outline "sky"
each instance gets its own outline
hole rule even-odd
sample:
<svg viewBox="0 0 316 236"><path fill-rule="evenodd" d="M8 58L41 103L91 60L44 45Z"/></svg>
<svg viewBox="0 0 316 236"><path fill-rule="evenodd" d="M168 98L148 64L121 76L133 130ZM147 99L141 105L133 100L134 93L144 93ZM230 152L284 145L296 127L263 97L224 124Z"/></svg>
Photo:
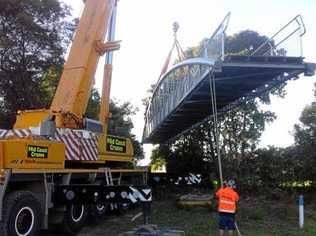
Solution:
<svg viewBox="0 0 316 236"><path fill-rule="evenodd" d="M297 14L302 14L307 31L303 38L303 53L305 61L316 62L316 49L315 44L316 40L316 0L280 0L276 1L272 0L164 0L119 0L118 5L118 10L116 32L116 39L122 40L121 49L114 53L113 70L111 93L111 97L123 102L129 101L140 110L133 118L135 127L133 131L141 141L144 122L144 111L141 100L146 96L151 84L156 83L164 62L173 42L172 25L176 20L179 24L178 39L184 49L191 46L195 46L204 38L210 36L227 13L231 11L231 18L226 34L232 34L247 29L251 29L265 35L271 36ZM268 125L261 139L261 146L273 145L283 147L293 144L294 140L292 135L293 125L298 122L299 117L303 108L313 101L313 85L316 81L316 77L301 77L294 81L290 81L286 87L287 94L284 99L273 97L271 105L262 107L262 109L276 112L277 118L272 124ZM78 18L83 7L82 0L62 0L73 8L72 14ZM96 74L96 87L101 89L103 59L99 61L100 66ZM148 163L152 145L144 145L146 159L141 164Z"/></svg>

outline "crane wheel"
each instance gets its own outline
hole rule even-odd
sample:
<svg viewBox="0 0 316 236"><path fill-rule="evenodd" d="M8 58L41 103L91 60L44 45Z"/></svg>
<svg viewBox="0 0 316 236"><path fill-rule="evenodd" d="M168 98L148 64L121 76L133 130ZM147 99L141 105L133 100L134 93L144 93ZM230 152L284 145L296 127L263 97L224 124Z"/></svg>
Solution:
<svg viewBox="0 0 316 236"><path fill-rule="evenodd" d="M118 204L118 215L122 215L126 213L130 208L130 204L126 203L122 203Z"/></svg>
<svg viewBox="0 0 316 236"><path fill-rule="evenodd" d="M83 204L71 204L73 205L68 205L64 214L63 224L63 228L64 232L70 235L76 235L85 225L87 220L88 214L88 209L87 205Z"/></svg>
<svg viewBox="0 0 316 236"><path fill-rule="evenodd" d="M0 236L34 236L39 235L39 231L41 227L42 219L42 215L41 204L39 200L35 197L33 193L26 191L14 191L7 196L4 201L3 208L3 220L0 224Z"/></svg>
<svg viewBox="0 0 316 236"><path fill-rule="evenodd" d="M95 204L90 206L90 212L91 218L93 222L98 223L98 222L103 220L109 213L110 209L109 208L109 204Z"/></svg>

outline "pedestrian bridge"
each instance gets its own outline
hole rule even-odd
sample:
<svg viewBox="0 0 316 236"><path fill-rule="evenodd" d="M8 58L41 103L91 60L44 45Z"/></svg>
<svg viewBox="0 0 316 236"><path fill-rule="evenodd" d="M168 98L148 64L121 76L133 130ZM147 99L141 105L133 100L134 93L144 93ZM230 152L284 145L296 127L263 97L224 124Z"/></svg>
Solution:
<svg viewBox="0 0 316 236"><path fill-rule="evenodd" d="M228 25L230 14L228 14L204 45L196 56L182 61L176 64L165 73L159 80L153 93L145 115L145 125L143 133L143 143L163 143L185 132L211 118L213 114L212 101L216 100L216 108L219 114L223 113L237 106L248 99L255 97L291 79L296 78L302 73L306 76L314 76L315 64L304 62L302 54L302 42L298 43L299 55L290 55L291 50L285 49L285 45L291 38L297 37L300 41L305 32L304 22L299 14L270 38L256 49L251 49L247 55L231 55L225 54L225 32Z"/></svg>

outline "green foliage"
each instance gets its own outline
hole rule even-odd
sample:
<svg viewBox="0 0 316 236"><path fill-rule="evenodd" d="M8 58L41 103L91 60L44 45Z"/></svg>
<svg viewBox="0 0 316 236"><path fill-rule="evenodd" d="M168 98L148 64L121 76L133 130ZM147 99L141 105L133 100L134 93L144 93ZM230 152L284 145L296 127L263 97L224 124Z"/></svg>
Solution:
<svg viewBox="0 0 316 236"><path fill-rule="evenodd" d="M227 55L249 55L268 39L268 37L259 35L260 34L256 32L251 30L245 30L227 37L225 41L225 51ZM264 52L270 49L268 44L261 49L258 53L260 55Z"/></svg>
<svg viewBox="0 0 316 236"><path fill-rule="evenodd" d="M271 147L256 150L255 152L248 155L241 161L239 168L238 175L239 183L243 186L244 190L254 191L255 190L261 190L269 192L271 189L280 187L284 183L288 181L296 181L300 180L299 166L301 165L300 160L295 152L292 148L278 148L270 146Z"/></svg>
<svg viewBox="0 0 316 236"><path fill-rule="evenodd" d="M195 173L204 173L208 170L207 159L203 159L204 154L202 149L199 146L199 142L194 141L194 139L179 139L173 146L173 151L169 155L167 160L167 164L166 166L167 172L180 174L192 172Z"/></svg>
<svg viewBox="0 0 316 236"><path fill-rule="evenodd" d="M131 134L130 138L131 138L134 150L134 159L138 161L144 159L145 155L144 157L144 152L142 144L139 142L134 134Z"/></svg>
<svg viewBox="0 0 316 236"><path fill-rule="evenodd" d="M2 98L0 116L0 124L2 128L10 128L14 121L17 110L34 109L45 108L50 102L53 94L64 62L64 54L72 36L74 29L74 23L70 18L70 14L69 7L56 0L0 0L0 88Z"/></svg>
<svg viewBox="0 0 316 236"><path fill-rule="evenodd" d="M144 158L144 154L142 145L140 143L136 138L136 137L133 133L132 135L133 123L131 117L131 116L135 115L138 109L132 106L133 105L129 102L124 102L123 104L119 104L119 102L114 100L111 100L110 105L110 111L112 115L110 121L108 129L109 130L109 134L126 137L130 137L133 143L135 159L140 160Z"/></svg>
<svg viewBox="0 0 316 236"><path fill-rule="evenodd" d="M91 94L88 103L85 115L86 117L97 120L99 119L100 105L101 98L99 93L94 87L91 92Z"/></svg>
<svg viewBox="0 0 316 236"><path fill-rule="evenodd" d="M307 148L309 147L313 147L316 141L315 139L316 131L316 107L314 102L313 104L305 107L300 117L300 120L301 124L296 124L294 128L295 128L295 140L297 145L303 146Z"/></svg>
<svg viewBox="0 0 316 236"><path fill-rule="evenodd" d="M144 154L142 146L133 133L132 135L133 123L131 117L136 114L138 108L134 108L130 102L126 102L122 104L115 100L110 100L110 112L112 115L109 122L108 126L108 130L109 134L117 136L127 137L131 138L134 149L135 160L140 160L144 158ZM98 120L99 116L100 106L100 101L101 97L97 89L92 89L86 112L86 117Z"/></svg>
<svg viewBox="0 0 316 236"><path fill-rule="evenodd" d="M263 208L253 208L255 209L250 209L248 218L255 221L259 221L263 220L265 211L264 210Z"/></svg>
<svg viewBox="0 0 316 236"><path fill-rule="evenodd" d="M147 90L147 95L146 97L142 99L142 105L143 105L145 109L144 116L146 116L146 112L148 107L150 103L151 97L153 93L156 86L156 84L152 84L150 88L150 89Z"/></svg>
<svg viewBox="0 0 316 236"><path fill-rule="evenodd" d="M110 133L113 134L120 136L129 136L134 126L133 125L131 118L131 116L135 115L138 109L133 107L133 105L129 102L125 102L121 104L119 104L119 102L115 100L111 100L110 105L110 111L112 115L110 119L109 128L108 128Z"/></svg>
<svg viewBox="0 0 316 236"><path fill-rule="evenodd" d="M170 152L169 147L165 145L161 145L157 147L156 147L152 150L151 159L151 169L154 170L158 170L162 168L162 167L166 165L166 159L167 159Z"/></svg>
<svg viewBox="0 0 316 236"><path fill-rule="evenodd" d="M315 137L316 133L316 107L314 101L312 104L305 107L300 117L300 123L295 125L294 128L295 148L296 152L300 153L301 165L301 174L303 180L311 180L316 181L316 172L315 168L310 168L316 165L316 141ZM316 92L315 95L316 98ZM315 86L316 88L316 83Z"/></svg>
<svg viewBox="0 0 316 236"><path fill-rule="evenodd" d="M243 188L251 192L263 190L270 193L275 196L278 195L275 191L280 188L285 188L290 191L306 191L306 189L313 187L313 183L316 179L316 169L311 167L316 165L316 143L315 139L316 131L316 110L315 101L310 105L305 107L300 118L300 123L294 126L294 132L295 144L286 148L278 148L271 146L267 148L259 149L254 149L250 152L246 153L239 161L223 159L223 165L227 166L232 168L224 170L229 173L233 173L234 176L238 176L239 181ZM274 89L273 93L282 96L285 94L283 88L284 87ZM269 103L269 97L265 97L262 101ZM270 116L269 123L275 118ZM232 163L238 163L235 167ZM237 140L241 138L239 136Z"/></svg>
<svg viewBox="0 0 316 236"><path fill-rule="evenodd" d="M241 196L242 200L238 205L236 220L239 229L242 235L249 236L312 236L316 235L316 220L315 216L316 212L316 206L313 200L305 209L305 222L303 230L298 228L298 210L294 200L284 199L277 201L266 200L260 195L255 197ZM216 211L210 211L204 208L194 208L187 210L178 209L175 202L181 189L176 189L172 191L168 187L168 191L165 191L168 196L165 200L157 199L157 195L153 202L151 223L162 228L172 228L184 231L186 236L201 236L218 235L218 216ZM100 235L114 232L115 229L109 228L111 224L101 224ZM116 236L123 231L129 231L124 228L127 221L121 218L117 218L117 228L124 229L117 232ZM137 225L142 224L141 218L138 218L134 224ZM94 233L88 227L85 232L92 234ZM135 227L133 224L130 229ZM237 235L236 231L233 235Z"/></svg>

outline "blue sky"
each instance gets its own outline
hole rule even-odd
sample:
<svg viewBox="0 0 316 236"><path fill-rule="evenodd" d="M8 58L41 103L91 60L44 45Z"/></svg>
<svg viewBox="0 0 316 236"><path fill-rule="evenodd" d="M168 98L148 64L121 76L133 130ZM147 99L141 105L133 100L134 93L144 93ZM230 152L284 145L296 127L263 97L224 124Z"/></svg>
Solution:
<svg viewBox="0 0 316 236"><path fill-rule="evenodd" d="M176 20L180 25L178 37L183 48L196 45L202 39L210 35L228 11L231 11L231 19L227 33L231 34L246 29L253 29L264 35L271 35L298 13L303 16L307 31L303 39L304 55L307 61L316 62L316 51L315 46L316 40L316 1L310 0L295 1L291 0L280 0L276 1L268 0L182 0L119 0L118 11L116 38L122 40L121 50L114 55L114 66L111 96L123 101L130 101L141 109L133 119L135 124L134 133L141 139L143 124L143 108L140 100L146 96L146 91L152 83L156 82L173 40L172 29L172 23ZM311 103L313 96L313 86L316 77L303 77L295 81L289 82L287 89L287 96L283 99L273 97L271 105L263 108L276 112L278 119L272 124L268 126L262 138L261 145L287 146L293 143L293 137L290 133L294 124L298 122L298 118L304 106ZM63 0L72 6L74 15L78 16L82 6L82 0ZM102 69L96 73L96 87L101 87ZM147 158L150 154L151 145L145 147Z"/></svg>

